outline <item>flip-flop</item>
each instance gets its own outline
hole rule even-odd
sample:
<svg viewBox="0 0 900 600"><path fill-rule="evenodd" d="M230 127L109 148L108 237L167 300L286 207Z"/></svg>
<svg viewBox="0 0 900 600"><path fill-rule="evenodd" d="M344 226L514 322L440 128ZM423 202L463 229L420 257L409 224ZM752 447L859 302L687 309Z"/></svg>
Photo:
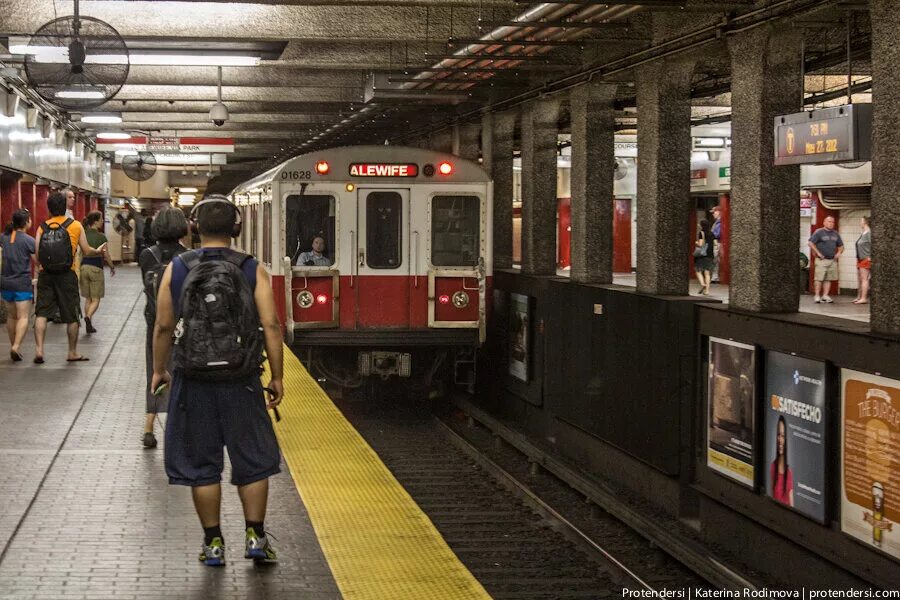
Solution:
<svg viewBox="0 0 900 600"><path fill-rule="evenodd" d="M76 362L87 361L91 360L88 357L80 356L76 358L66 358L67 362Z"/></svg>
<svg viewBox="0 0 900 600"><path fill-rule="evenodd" d="M42 364L45 362L43 357L41 356L36 356L33 361L36 364Z"/></svg>
<svg viewBox="0 0 900 600"><path fill-rule="evenodd" d="M10 356L11 360L15 362L19 362L23 360L23 358L21 354L15 351L11 350L10 352Z"/></svg>

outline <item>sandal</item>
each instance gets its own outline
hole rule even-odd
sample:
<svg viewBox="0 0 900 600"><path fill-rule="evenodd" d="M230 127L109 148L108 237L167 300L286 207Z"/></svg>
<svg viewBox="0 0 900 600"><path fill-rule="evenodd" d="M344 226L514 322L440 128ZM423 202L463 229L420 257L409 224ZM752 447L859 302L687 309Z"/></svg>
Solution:
<svg viewBox="0 0 900 600"><path fill-rule="evenodd" d="M44 364L45 361L44 360L43 356L35 356L34 360L33 358L33 363L36 364Z"/></svg>
<svg viewBox="0 0 900 600"><path fill-rule="evenodd" d="M23 356L18 352L13 350L10 350L10 357L13 362L19 362L23 360Z"/></svg>
<svg viewBox="0 0 900 600"><path fill-rule="evenodd" d="M75 362L87 361L91 360L87 357L83 356L80 356L76 358L66 358L67 362Z"/></svg>

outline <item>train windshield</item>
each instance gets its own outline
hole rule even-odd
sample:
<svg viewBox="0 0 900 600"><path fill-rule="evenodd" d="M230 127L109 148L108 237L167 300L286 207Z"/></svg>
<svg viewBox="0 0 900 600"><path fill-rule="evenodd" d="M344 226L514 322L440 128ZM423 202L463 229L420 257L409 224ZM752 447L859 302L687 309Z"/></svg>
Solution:
<svg viewBox="0 0 900 600"><path fill-rule="evenodd" d="M286 251L291 253L292 264L296 266L332 266L335 261L335 197L330 195L289 195L286 199Z"/></svg>
<svg viewBox="0 0 900 600"><path fill-rule="evenodd" d="M432 236L431 263L436 266L474 266L478 263L480 240L480 198L473 196L457 196L441 195L432 198Z"/></svg>

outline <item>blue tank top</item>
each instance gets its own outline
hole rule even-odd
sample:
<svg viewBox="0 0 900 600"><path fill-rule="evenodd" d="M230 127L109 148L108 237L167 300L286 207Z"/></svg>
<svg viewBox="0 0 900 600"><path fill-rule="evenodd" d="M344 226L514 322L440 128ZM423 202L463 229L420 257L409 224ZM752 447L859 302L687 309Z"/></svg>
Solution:
<svg viewBox="0 0 900 600"><path fill-rule="evenodd" d="M182 258L182 254L172 259L172 273L170 285L174 310L177 316L180 312L180 298L184 282L188 273L188 269ZM251 291L255 292L258 261L251 256L243 263L242 271L250 286ZM215 247L217 248L203 248L196 250L200 255L201 261L222 259L225 253L241 254L232 249Z"/></svg>

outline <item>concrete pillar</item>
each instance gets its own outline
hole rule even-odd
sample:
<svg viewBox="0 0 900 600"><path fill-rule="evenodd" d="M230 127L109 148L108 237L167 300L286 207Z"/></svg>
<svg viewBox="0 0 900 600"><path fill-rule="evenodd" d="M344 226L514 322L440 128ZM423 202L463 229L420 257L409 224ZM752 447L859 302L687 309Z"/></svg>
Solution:
<svg viewBox="0 0 900 600"><path fill-rule="evenodd" d="M688 272L689 265L690 165L691 142L690 125L690 81L693 63L657 61L638 67L636 74L638 120L637 212L637 291L654 294L686 295L689 291Z"/></svg>
<svg viewBox="0 0 900 600"><path fill-rule="evenodd" d="M773 166L774 118L779 115L798 111L801 86L799 60L801 39L796 31L758 28L729 37L732 71L732 126L730 240L729 254L731 271L730 304L733 308L758 312L789 312L798 310L799 300L797 233L799 227L800 166Z"/></svg>
<svg viewBox="0 0 900 600"><path fill-rule="evenodd" d="M873 252L871 313L871 327L873 331L893 335L900 335L900 206L895 198L900 185L900 157L896 151L900 142L900 77L897 70L900 48L896 41L900 25L900 0L872 0L870 5L872 28L873 104L874 111L872 176L872 230ZM846 244L854 241L844 239Z"/></svg>
<svg viewBox="0 0 900 600"><path fill-rule="evenodd" d="M573 89L570 98L572 157L571 180L571 279L585 283L612 283L613 239L612 235L613 217L613 188L615 161L614 150L614 103L617 85L592 82Z"/></svg>
<svg viewBox="0 0 900 600"><path fill-rule="evenodd" d="M482 147L483 167L489 174L493 181L493 264L495 269L508 269L512 267L513 167L513 146L517 114L511 111L500 113L487 113L482 120Z"/></svg>
<svg viewBox="0 0 900 600"><path fill-rule="evenodd" d="M556 98L534 100L525 105L522 112L521 149L522 177L522 273L534 275L555 275L557 258L557 198L556 194L557 172L557 141L560 100Z"/></svg>
<svg viewBox="0 0 900 600"><path fill-rule="evenodd" d="M466 159L477 161L481 152L480 148L481 124L464 124L462 125L455 125L452 130L452 153Z"/></svg>

